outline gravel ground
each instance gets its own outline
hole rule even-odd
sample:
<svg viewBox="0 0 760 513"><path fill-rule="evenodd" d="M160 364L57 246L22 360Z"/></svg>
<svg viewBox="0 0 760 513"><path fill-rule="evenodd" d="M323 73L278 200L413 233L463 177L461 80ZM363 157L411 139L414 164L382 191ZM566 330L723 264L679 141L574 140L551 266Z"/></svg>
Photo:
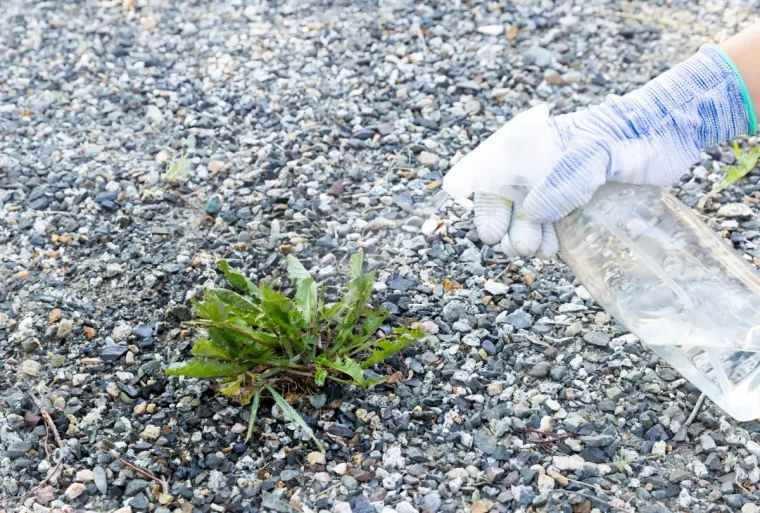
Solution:
<svg viewBox="0 0 760 513"><path fill-rule="evenodd" d="M244 511L364 513L555 511L728 511L757 512L760 499L760 422L735 423L707 400L690 425L687 421L700 394L596 306L562 262L513 261L478 242L469 211L448 207L443 228L435 232L419 211L452 163L517 112L548 100L560 113L639 86L708 41L733 33L755 16L759 2L613 1L428 2L306 1L260 3L150 0L4 1L0 14L0 377L0 509L29 511ZM348 255L362 248L379 275L376 298L403 324L421 323L429 337L377 371L403 370L408 380L365 392L334 387L297 405L328 449L324 457L267 402L252 443L243 443L249 412L216 396L208 383L165 376L165 366L187 354L193 335L181 330L192 298L208 283L220 283L215 263L224 256L256 280L281 274L285 252L295 253L325 281L342 279ZM760 262L760 172L755 172L707 205L708 221L756 264ZM727 145L709 150L675 190L691 207L705 194L734 156ZM50 413L65 446L58 450L35 401ZM744 202L735 219L717 215L720 205ZM543 445L532 430L542 428L558 435ZM131 467L125 461L150 470L165 486Z"/></svg>

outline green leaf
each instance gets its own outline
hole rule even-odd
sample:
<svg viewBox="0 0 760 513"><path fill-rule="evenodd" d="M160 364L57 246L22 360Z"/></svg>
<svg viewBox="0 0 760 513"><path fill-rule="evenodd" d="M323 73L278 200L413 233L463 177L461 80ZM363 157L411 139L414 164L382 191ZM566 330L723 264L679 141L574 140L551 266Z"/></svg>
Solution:
<svg viewBox="0 0 760 513"><path fill-rule="evenodd" d="M325 451L319 440L315 436L312 430L303 419L285 400L271 385L266 385L266 388L282 411L285 417L291 422L297 425L311 437L320 451L324 453Z"/></svg>
<svg viewBox="0 0 760 513"><path fill-rule="evenodd" d="M351 377L354 383L361 388L369 388L383 381L371 378L365 378L364 374L364 370L360 364L350 357L346 356L344 357L338 357L333 360L323 357L318 358L318 363L325 367L331 368Z"/></svg>
<svg viewBox="0 0 760 513"><path fill-rule="evenodd" d="M388 318L388 314L383 310L375 310L366 313L365 319L362 328L362 333L366 336L370 336L375 334L383 323Z"/></svg>
<svg viewBox="0 0 760 513"><path fill-rule="evenodd" d="M261 331L252 329L244 318L230 318L219 326L226 328L225 335L234 337L235 340L243 342L245 344L249 344L251 341L271 347L277 346L278 337L274 336Z"/></svg>
<svg viewBox="0 0 760 513"><path fill-rule="evenodd" d="M317 366L315 374L315 381L316 385L322 387L325 383L325 382L327 375L327 370L320 366Z"/></svg>
<svg viewBox="0 0 760 513"><path fill-rule="evenodd" d="M361 274L363 262L363 252L359 252L354 254L350 258L348 275L350 279L354 279L360 276Z"/></svg>
<svg viewBox="0 0 760 513"><path fill-rule="evenodd" d="M302 314L305 321L310 325L314 322L317 311L317 287L315 282L311 277L302 281L298 282L295 298L296 306Z"/></svg>
<svg viewBox="0 0 760 513"><path fill-rule="evenodd" d="M374 283L374 273L367 273L358 276L350 281L347 286L348 290L344 299L344 313L343 324L352 326L356 324L363 315L368 303Z"/></svg>
<svg viewBox="0 0 760 513"><path fill-rule="evenodd" d="M192 349L192 355L200 357L211 357L229 361L231 358L229 350L226 346L221 346L208 339L198 339L195 343Z"/></svg>
<svg viewBox="0 0 760 513"><path fill-rule="evenodd" d="M734 151L739 164L735 166L730 166L725 169L726 176L712 188L714 192L719 192L734 184L753 170L756 166L760 157L760 148L756 147L751 151L745 154L740 150L738 142L734 141Z"/></svg>
<svg viewBox="0 0 760 513"><path fill-rule="evenodd" d="M247 370L253 367L253 363L247 362L241 363L225 362L212 358L193 358L187 361L175 363L171 364L167 369L167 374L172 375L179 375L197 378L212 378L230 376Z"/></svg>
<svg viewBox="0 0 760 513"><path fill-rule="evenodd" d="M250 418L248 427L247 434L245 441L247 443L251 436L253 432L254 427L260 402L261 391L261 387L257 387L255 391L252 404Z"/></svg>
<svg viewBox="0 0 760 513"><path fill-rule="evenodd" d="M236 396L240 391L245 375L241 373L239 376L221 384L219 391L222 394L226 396Z"/></svg>
<svg viewBox="0 0 760 513"><path fill-rule="evenodd" d="M261 312L260 308L255 303L231 290L216 288L206 290L214 294L221 302L226 304L227 308L233 310L238 313L249 314L256 314Z"/></svg>
<svg viewBox="0 0 760 513"><path fill-rule="evenodd" d="M304 280L312 278L306 269L295 256L289 254L286 258L288 276L292 282L298 282Z"/></svg>
<svg viewBox="0 0 760 513"><path fill-rule="evenodd" d="M228 283L232 286L242 291L248 295L256 297L260 296L259 288L248 279L245 275L230 268L228 262L225 260L221 260L219 264L220 269L222 270Z"/></svg>
<svg viewBox="0 0 760 513"><path fill-rule="evenodd" d="M393 336L385 339L380 339L375 342L371 352L371 356L362 362L362 368L366 369L389 358L396 353L402 350L423 337L423 332L416 330L412 331L405 328L397 328L394 332Z"/></svg>
<svg viewBox="0 0 760 513"><path fill-rule="evenodd" d="M291 341L300 339L301 334L299 328L303 328L302 317L299 324L299 318L290 315L294 308L293 304L285 295L270 289L261 288L262 300L261 306L264 313L263 319L275 330L282 336L278 340L289 356L293 356L292 345Z"/></svg>

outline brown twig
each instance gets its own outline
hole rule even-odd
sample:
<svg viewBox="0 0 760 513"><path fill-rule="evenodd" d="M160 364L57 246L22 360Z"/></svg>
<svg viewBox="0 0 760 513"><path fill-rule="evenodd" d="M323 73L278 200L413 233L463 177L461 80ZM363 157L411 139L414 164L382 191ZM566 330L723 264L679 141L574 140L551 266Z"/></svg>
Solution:
<svg viewBox="0 0 760 513"><path fill-rule="evenodd" d="M63 448L63 443L60 436L58 431L54 423L52 418L47 410L41 402L31 391L29 395L32 400L40 411L43 418L46 424L53 433L56 443L59 448Z"/></svg>
<svg viewBox="0 0 760 513"><path fill-rule="evenodd" d="M526 427L522 430L527 433L534 434L539 438L538 443L546 452L553 452L554 448L551 444L557 443L573 437L575 434L569 433L561 434L546 432L533 428Z"/></svg>
<svg viewBox="0 0 760 513"><path fill-rule="evenodd" d="M109 449L105 449L98 444L97 448L115 459L125 466L146 477L157 482L161 485L162 491L165 495L169 495L168 484L165 478L159 478L151 471L131 463L119 455L115 450Z"/></svg>

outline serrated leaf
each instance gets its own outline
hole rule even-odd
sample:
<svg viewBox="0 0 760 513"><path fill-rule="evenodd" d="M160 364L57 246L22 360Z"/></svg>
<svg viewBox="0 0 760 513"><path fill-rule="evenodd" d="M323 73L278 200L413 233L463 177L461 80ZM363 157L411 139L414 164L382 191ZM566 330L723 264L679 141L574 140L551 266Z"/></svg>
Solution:
<svg viewBox="0 0 760 513"><path fill-rule="evenodd" d="M362 333L367 336L374 335L383 323L388 318L388 314L383 310L375 310L366 313L365 319L362 328Z"/></svg>
<svg viewBox="0 0 760 513"><path fill-rule="evenodd" d="M354 279L361 275L362 268L363 262L363 252L359 252L354 254L350 258L348 275L350 279Z"/></svg>
<svg viewBox="0 0 760 513"><path fill-rule="evenodd" d="M360 275L350 281L347 286L348 290L344 299L344 315L343 324L354 326L363 315L368 303L374 283L374 273L369 273Z"/></svg>
<svg viewBox="0 0 760 513"><path fill-rule="evenodd" d="M317 368L315 374L315 384L320 387L324 385L327 377L327 370L320 366L317 366Z"/></svg>
<svg viewBox="0 0 760 513"><path fill-rule="evenodd" d="M179 375L197 378L213 378L229 376L245 371L253 367L254 363L246 362L241 363L233 362L227 362L212 358L193 358L187 361L174 363L167 368L166 373L170 375Z"/></svg>
<svg viewBox="0 0 760 513"><path fill-rule="evenodd" d="M365 378L364 374L364 370L360 364L348 356L338 357L332 360L322 356L317 362L321 365L335 370L352 377L353 383L362 388L369 388L383 381L370 378Z"/></svg>
<svg viewBox="0 0 760 513"><path fill-rule="evenodd" d="M303 419L271 385L266 385L267 390L271 395L277 404L283 412L284 416L291 422L297 425L311 437L320 451L325 453L325 451L319 440L315 436L313 431L306 423Z"/></svg>
<svg viewBox="0 0 760 513"><path fill-rule="evenodd" d="M200 357L211 357L229 361L231 358L229 350L226 346L221 346L209 339L198 339L195 343L192 349L192 355Z"/></svg>
<svg viewBox="0 0 760 513"><path fill-rule="evenodd" d="M295 298L296 306L302 314L304 320L310 325L314 322L317 311L317 286L315 282L311 277L298 282Z"/></svg>
<svg viewBox="0 0 760 513"><path fill-rule="evenodd" d="M215 295L227 308L243 314L255 314L260 313L260 308L255 303L231 290L216 288L212 289L206 289L211 293Z"/></svg>
<svg viewBox="0 0 760 513"><path fill-rule="evenodd" d="M296 282L312 278L306 269L296 257L292 255L288 255L286 258L288 276L292 282Z"/></svg>
<svg viewBox="0 0 760 513"><path fill-rule="evenodd" d="M258 330L252 329L244 318L230 318L219 326L225 329L224 333L227 337L231 337L236 341L248 345L252 342L264 345L270 347L276 346L278 341L277 337Z"/></svg>
<svg viewBox="0 0 760 513"><path fill-rule="evenodd" d="M227 281L231 286L238 289L251 296L256 297L260 296L259 288L243 274L230 268L228 262L225 260L221 260L219 266L224 274Z"/></svg>
<svg viewBox="0 0 760 513"><path fill-rule="evenodd" d="M377 340L371 350L371 354L367 359L362 362L362 368L366 369L389 358L418 340L424 335L421 331L415 330L409 330L405 328L396 328L392 337Z"/></svg>

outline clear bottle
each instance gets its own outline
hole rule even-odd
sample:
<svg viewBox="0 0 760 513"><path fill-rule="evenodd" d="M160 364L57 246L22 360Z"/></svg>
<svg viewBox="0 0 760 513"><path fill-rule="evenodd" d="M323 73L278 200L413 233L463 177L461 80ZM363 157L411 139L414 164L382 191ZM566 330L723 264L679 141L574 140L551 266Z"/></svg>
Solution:
<svg viewBox="0 0 760 513"><path fill-rule="evenodd" d="M557 231L563 258L599 305L731 416L740 421L749 421L760 417L760 274L731 248L691 210L662 188L609 183L600 188L588 204L557 223Z"/></svg>
<svg viewBox="0 0 760 513"><path fill-rule="evenodd" d="M556 224L563 259L598 303L728 414L741 422L760 418L760 274L737 254L692 211L662 188L609 183L600 188L589 203ZM456 199L464 199L476 191L497 194L516 201L524 199L526 192L545 177L563 153L548 124L549 112L547 105L540 105L516 116L456 164L444 179L443 189Z"/></svg>

